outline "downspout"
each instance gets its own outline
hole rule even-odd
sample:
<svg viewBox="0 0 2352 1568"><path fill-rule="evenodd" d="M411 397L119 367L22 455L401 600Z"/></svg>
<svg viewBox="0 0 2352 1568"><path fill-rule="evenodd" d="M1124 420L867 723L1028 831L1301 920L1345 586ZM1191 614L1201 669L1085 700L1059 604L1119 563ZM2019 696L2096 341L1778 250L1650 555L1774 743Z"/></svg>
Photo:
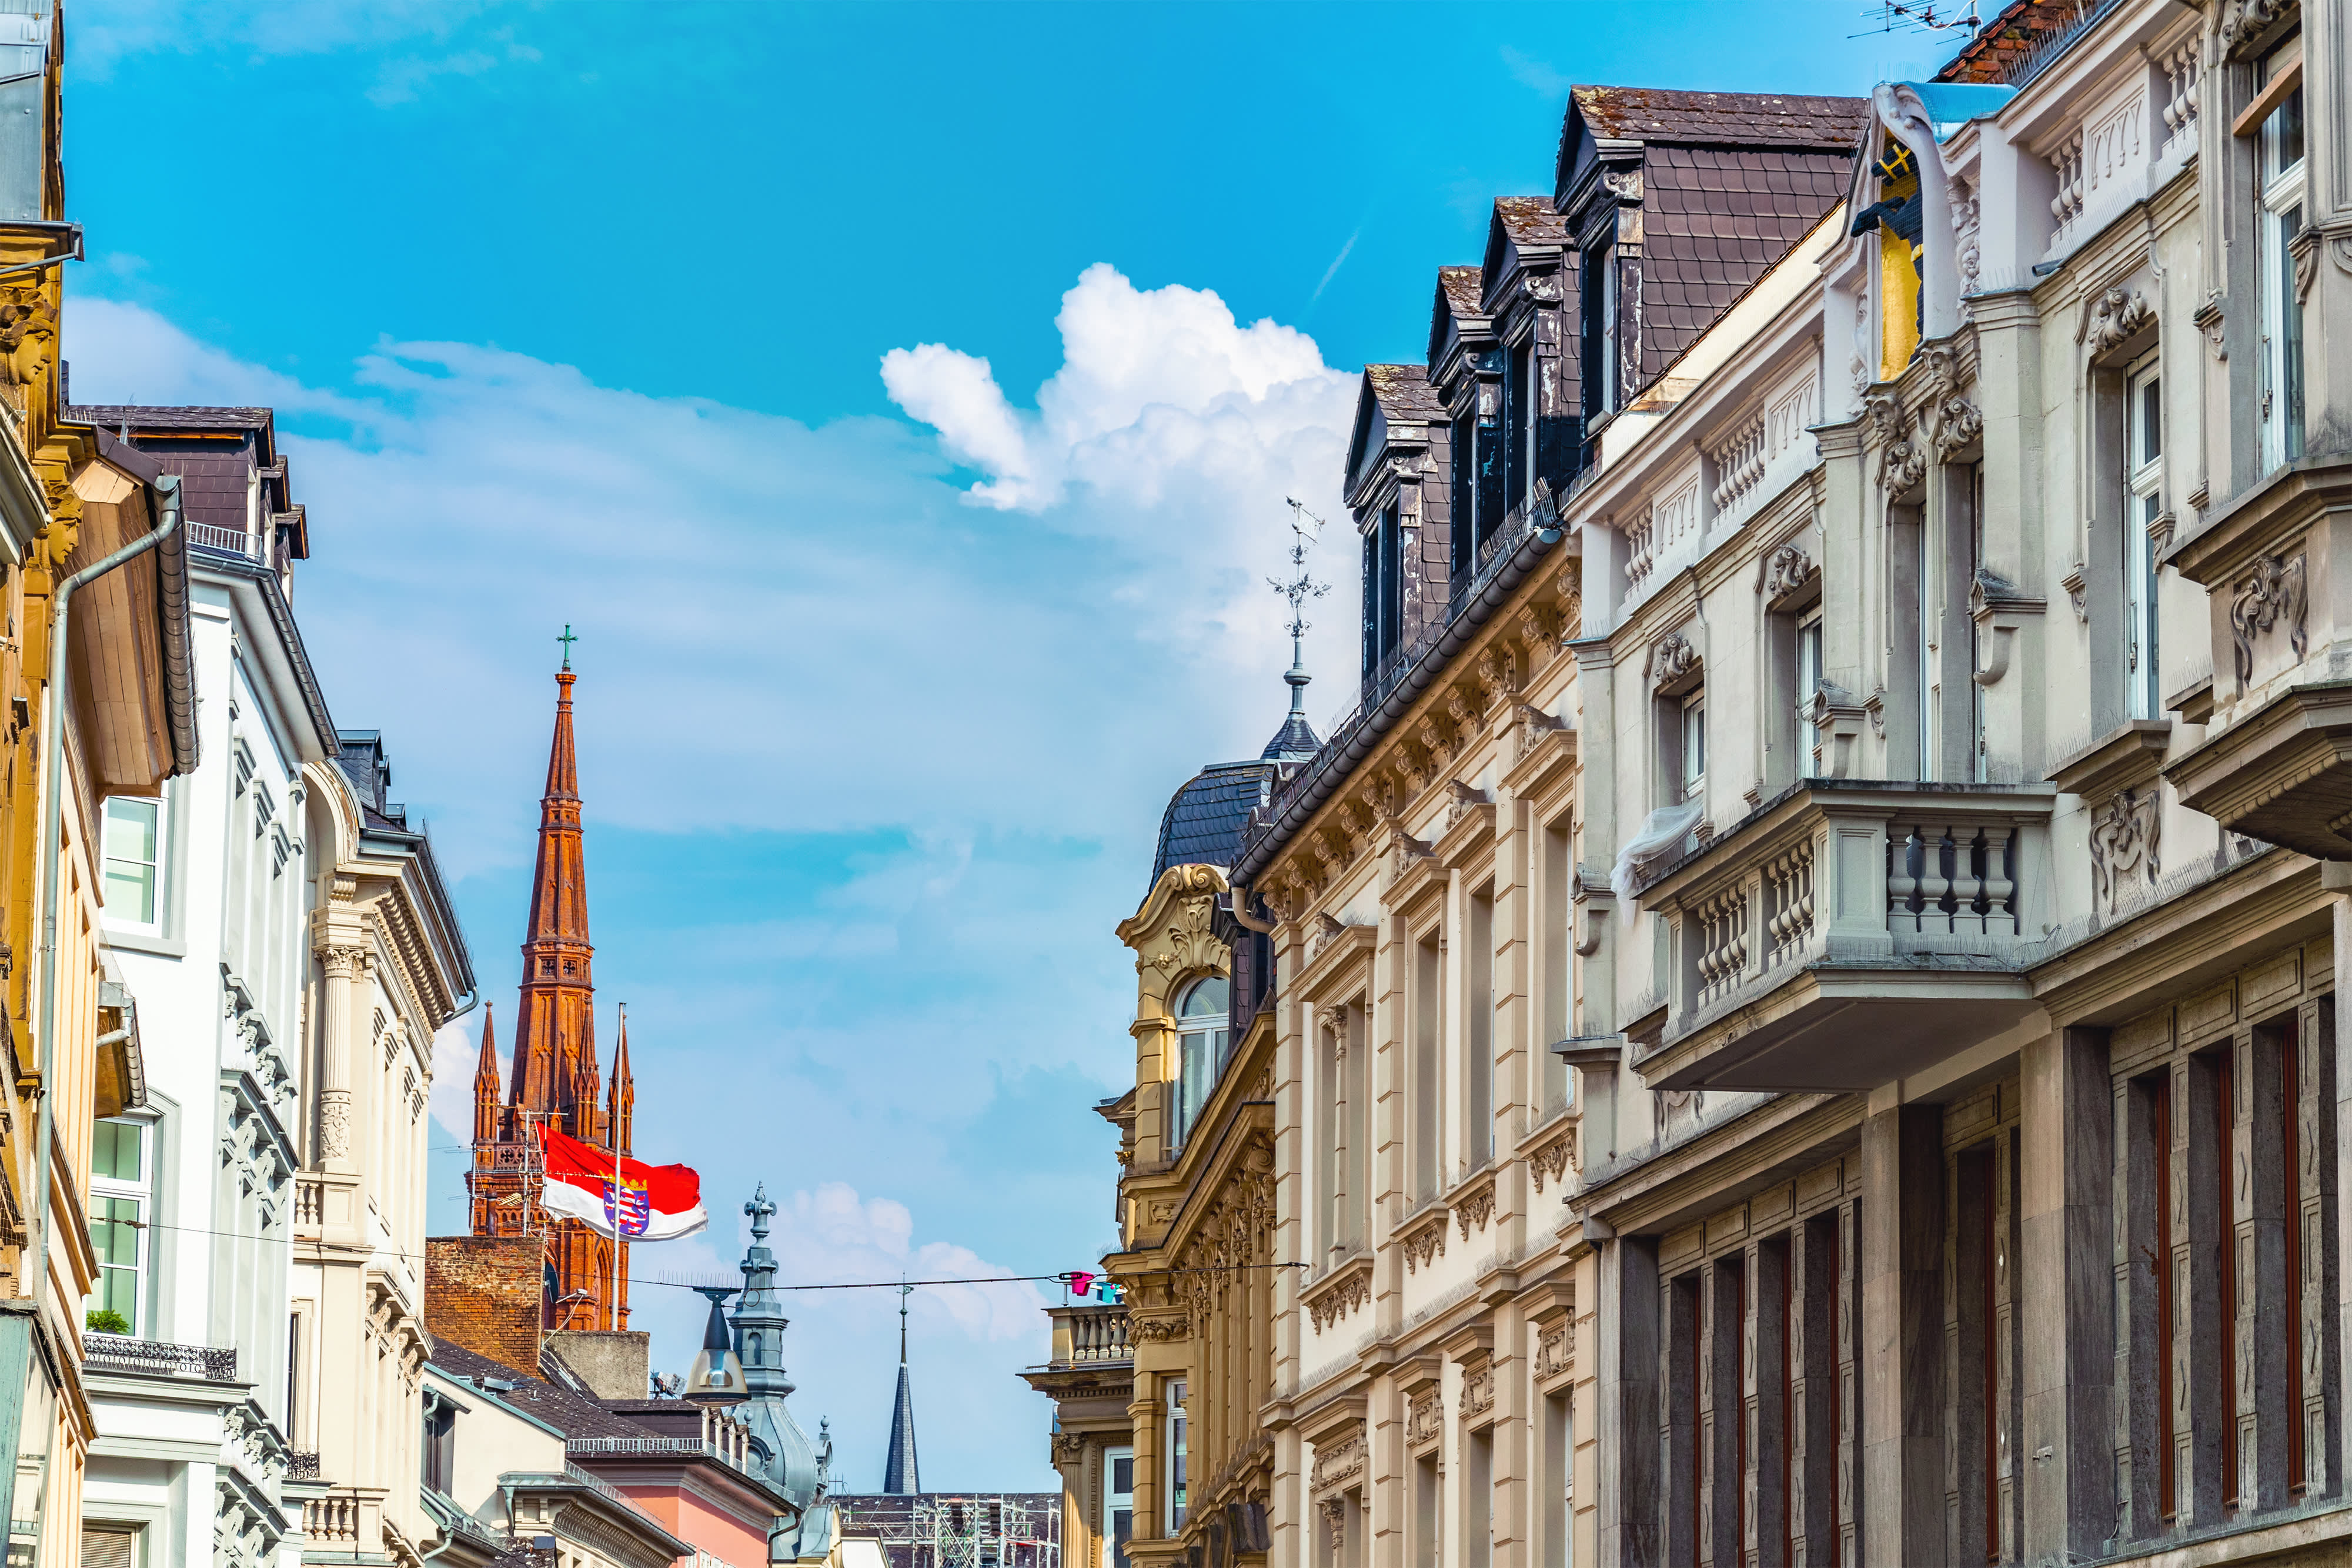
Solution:
<svg viewBox="0 0 2352 1568"><path fill-rule="evenodd" d="M68 619L71 596L82 587L163 543L183 522L180 476L163 474L154 483L163 513L161 526L70 577L57 588L50 604L49 647L50 665L39 757L43 809L40 846L43 894L39 1031L40 1100L37 1124L37 1172L35 1188L39 1210L31 1277L37 1311L47 1291L48 1243L53 1227L51 1200L56 1010L58 995L57 932L59 904L63 777L61 767L62 725L68 693Z"/></svg>

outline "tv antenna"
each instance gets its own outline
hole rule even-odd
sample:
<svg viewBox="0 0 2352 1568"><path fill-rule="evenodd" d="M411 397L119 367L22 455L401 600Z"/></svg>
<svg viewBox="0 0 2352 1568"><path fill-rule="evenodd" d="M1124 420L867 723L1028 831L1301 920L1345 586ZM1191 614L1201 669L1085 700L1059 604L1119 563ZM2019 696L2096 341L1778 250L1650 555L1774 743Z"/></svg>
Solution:
<svg viewBox="0 0 2352 1568"><path fill-rule="evenodd" d="M1957 0L1942 6L1921 0L1878 0L1877 4L1865 7L1863 16L1877 17L1879 25L1852 37L1862 37L1868 33L1913 33L1943 32L1964 27L1974 35L1983 26L1979 11L1979 0Z"/></svg>

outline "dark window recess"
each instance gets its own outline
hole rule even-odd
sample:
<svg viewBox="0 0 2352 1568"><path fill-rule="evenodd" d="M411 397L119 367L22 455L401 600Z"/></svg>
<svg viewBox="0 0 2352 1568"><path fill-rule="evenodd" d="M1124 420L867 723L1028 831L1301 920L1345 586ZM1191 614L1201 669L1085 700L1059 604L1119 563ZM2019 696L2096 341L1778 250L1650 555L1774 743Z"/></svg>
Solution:
<svg viewBox="0 0 2352 1568"><path fill-rule="evenodd" d="M1509 350L1503 389L1503 420L1505 431L1504 490L1511 505L1518 505L1530 486L1534 455L1533 407L1535 356L1531 343L1524 343Z"/></svg>
<svg viewBox="0 0 2352 1568"><path fill-rule="evenodd" d="M1474 497L1475 413L1466 413L1454 422L1451 444L1451 525L1449 534L1449 581L1457 585L1467 577L1473 557Z"/></svg>
<svg viewBox="0 0 2352 1568"><path fill-rule="evenodd" d="M1399 510L1393 501L1382 512L1363 540L1363 617L1362 673L1368 680L1402 638L1402 592Z"/></svg>
<svg viewBox="0 0 2352 1568"><path fill-rule="evenodd" d="M1496 414L1482 413L1476 422L1477 464L1475 543L1482 555L1486 544L1497 535L1508 503L1506 499L1504 448L1506 431ZM1468 569L1475 574L1479 556L1474 556Z"/></svg>

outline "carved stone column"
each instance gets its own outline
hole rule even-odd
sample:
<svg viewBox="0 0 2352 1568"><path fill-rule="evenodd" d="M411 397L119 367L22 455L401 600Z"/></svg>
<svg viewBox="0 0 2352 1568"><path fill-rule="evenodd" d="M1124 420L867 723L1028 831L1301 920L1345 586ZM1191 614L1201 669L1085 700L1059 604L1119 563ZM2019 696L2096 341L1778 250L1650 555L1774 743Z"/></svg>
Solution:
<svg viewBox="0 0 2352 1568"><path fill-rule="evenodd" d="M321 1040L321 1078L319 1100L318 1162L324 1169L354 1173L358 1167L353 1149L352 1084L352 987L366 973L367 953L362 947L337 946L319 949L325 978L325 996L320 1016Z"/></svg>

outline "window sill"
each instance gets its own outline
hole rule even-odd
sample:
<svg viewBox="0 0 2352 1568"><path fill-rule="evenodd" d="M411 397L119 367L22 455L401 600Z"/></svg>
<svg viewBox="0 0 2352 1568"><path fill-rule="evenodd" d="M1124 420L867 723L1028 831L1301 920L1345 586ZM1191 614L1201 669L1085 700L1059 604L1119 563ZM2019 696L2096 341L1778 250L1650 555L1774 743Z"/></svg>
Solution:
<svg viewBox="0 0 2352 1568"><path fill-rule="evenodd" d="M186 941L148 933L109 927L104 930L104 939L107 946L116 949L139 952L171 957L185 957L188 950Z"/></svg>

